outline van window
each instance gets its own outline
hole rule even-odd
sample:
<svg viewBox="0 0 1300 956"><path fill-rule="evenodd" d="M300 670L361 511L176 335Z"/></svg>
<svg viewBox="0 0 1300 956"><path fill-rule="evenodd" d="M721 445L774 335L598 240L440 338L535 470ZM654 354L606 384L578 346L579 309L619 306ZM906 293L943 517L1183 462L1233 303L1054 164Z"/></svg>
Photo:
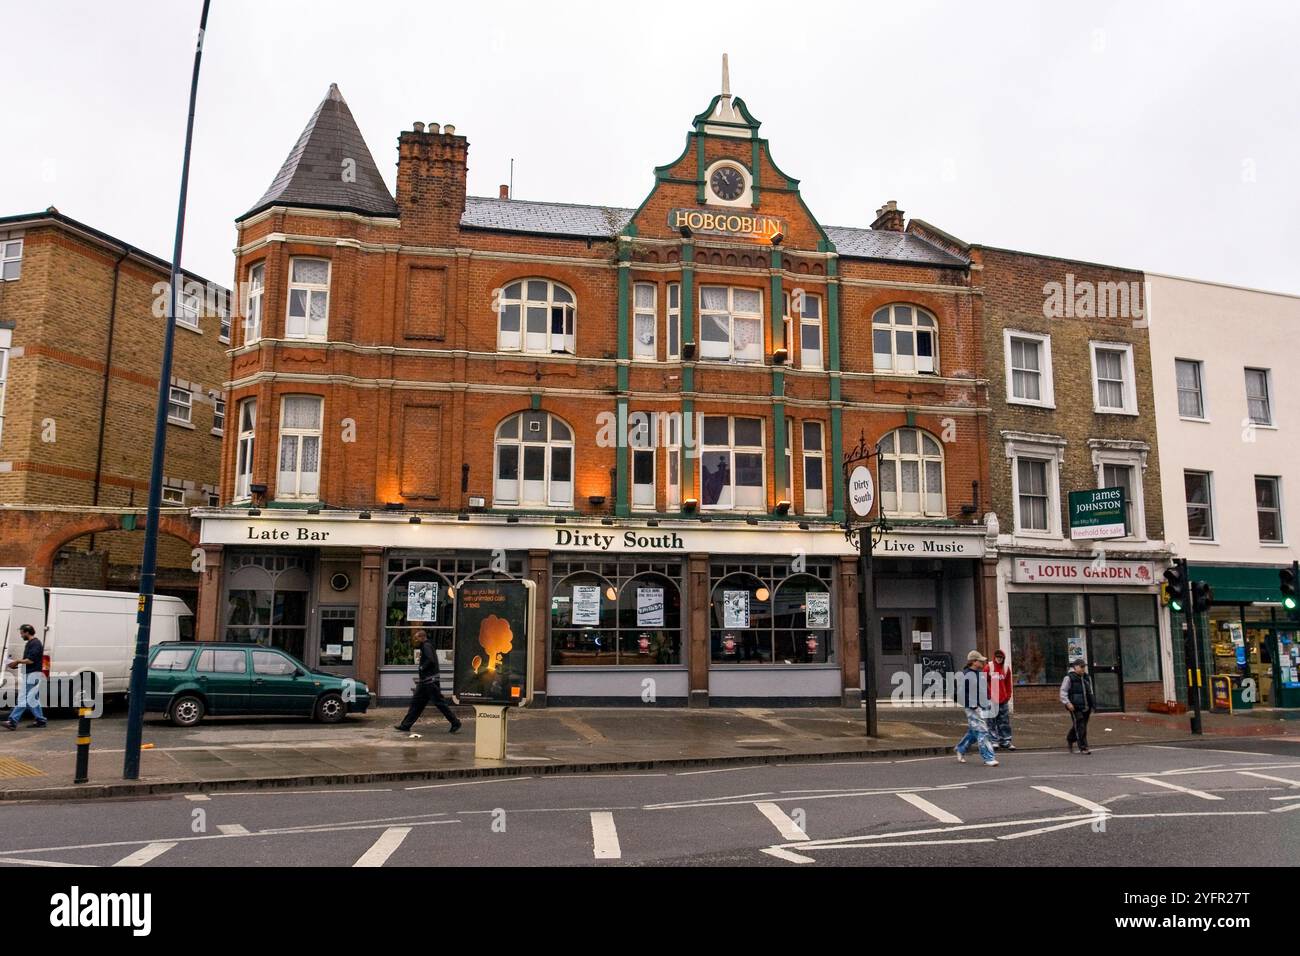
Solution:
<svg viewBox="0 0 1300 956"><path fill-rule="evenodd" d="M182 615L177 618L177 622L179 635L179 640L183 642L189 642L194 640L194 619L193 615Z"/></svg>
<svg viewBox="0 0 1300 956"><path fill-rule="evenodd" d="M246 653L242 650L205 650L200 653L196 670L200 672L242 674L246 673Z"/></svg>
<svg viewBox="0 0 1300 956"><path fill-rule="evenodd" d="M292 674L296 671L296 666L286 658L276 653L261 651L253 651L253 667L256 674L279 676L286 676Z"/></svg>
<svg viewBox="0 0 1300 956"><path fill-rule="evenodd" d="M149 666L151 670L166 671L178 671L188 669L194 654L193 649L170 649L157 652Z"/></svg>

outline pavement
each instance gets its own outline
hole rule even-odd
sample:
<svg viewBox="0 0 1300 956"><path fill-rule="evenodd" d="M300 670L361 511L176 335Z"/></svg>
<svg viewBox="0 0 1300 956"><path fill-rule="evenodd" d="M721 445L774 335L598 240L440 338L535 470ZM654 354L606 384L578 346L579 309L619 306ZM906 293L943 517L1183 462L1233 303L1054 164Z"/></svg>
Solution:
<svg viewBox="0 0 1300 956"><path fill-rule="evenodd" d="M825 866L988 867L973 879L997 882L1013 866L1130 867L1195 867L1196 889L1241 890L1234 867L1293 867L1300 841L1300 739L1255 737L1163 744L1095 745L1091 756L1046 749L1002 754L996 768L943 756L889 756L614 773L524 775L448 781L306 788L250 788L96 801L71 800L0 803L0 867L284 867L426 867L523 866L711 866L813 869ZM1132 879L1114 875L1064 889L1081 891L1090 915L1117 912ZM1020 926L1026 915L1012 898L1010 916ZM121 876L99 881L113 887L126 886Z"/></svg>
<svg viewBox="0 0 1300 956"><path fill-rule="evenodd" d="M139 780L123 781L125 712L111 712L93 722L89 782L74 785L76 718L54 718L44 731L27 724L16 732L0 732L0 800L69 799L175 793L531 775L614 772L808 762L823 759L906 758L945 755L964 731L963 713L954 707L903 708L881 705L877 738L867 738L861 708L554 708L511 711L506 761L475 758L473 709L459 708L465 729L452 737L443 718L431 710L409 735L392 729L404 713L400 708L374 709L335 725L320 725L303 718L208 718L196 728L177 728L152 715L146 718ZM1092 746L1189 741L1187 716L1135 713L1096 715L1089 726ZM1205 713L1204 732L1210 738L1300 738L1300 722L1287 713L1256 710L1250 717ZM1062 749L1068 724L1061 713L1015 715L1015 746L1026 751Z"/></svg>

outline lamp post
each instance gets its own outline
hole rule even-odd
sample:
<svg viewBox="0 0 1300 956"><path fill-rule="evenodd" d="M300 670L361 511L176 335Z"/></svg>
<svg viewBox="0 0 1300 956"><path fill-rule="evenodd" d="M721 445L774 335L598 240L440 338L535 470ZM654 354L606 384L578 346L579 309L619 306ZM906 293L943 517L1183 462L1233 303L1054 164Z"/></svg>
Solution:
<svg viewBox="0 0 1300 956"><path fill-rule="evenodd" d="M864 670L864 691L866 718L866 736L878 737L874 651L879 642L879 624L876 615L872 569L873 550L889 529L882 509L877 521L864 520L855 522L854 518L868 519L875 504L875 486L870 467L873 460L878 463L881 453L877 444L869 447L861 431L858 444L843 455L842 469L849 500L845 510L844 529L845 538L858 550L858 599L859 639Z"/></svg>
<svg viewBox="0 0 1300 956"><path fill-rule="evenodd" d="M174 244L170 272L170 280L156 413L144 546L140 574L136 645L132 662L129 689L129 706L123 770L124 779L133 780L139 777L152 608L155 588L158 530L160 516L163 470L166 444L167 414L176 314L181 281L181 260L197 87L210 0L204 0L195 46Z"/></svg>

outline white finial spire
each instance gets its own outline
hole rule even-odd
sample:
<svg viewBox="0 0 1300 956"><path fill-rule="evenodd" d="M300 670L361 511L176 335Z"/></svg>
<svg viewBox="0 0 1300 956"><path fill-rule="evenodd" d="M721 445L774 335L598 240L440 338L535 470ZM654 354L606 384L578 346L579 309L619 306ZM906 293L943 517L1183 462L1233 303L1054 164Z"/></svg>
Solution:
<svg viewBox="0 0 1300 956"><path fill-rule="evenodd" d="M730 91L728 56L725 52L722 56L722 89L721 94L724 99L730 99L731 94Z"/></svg>

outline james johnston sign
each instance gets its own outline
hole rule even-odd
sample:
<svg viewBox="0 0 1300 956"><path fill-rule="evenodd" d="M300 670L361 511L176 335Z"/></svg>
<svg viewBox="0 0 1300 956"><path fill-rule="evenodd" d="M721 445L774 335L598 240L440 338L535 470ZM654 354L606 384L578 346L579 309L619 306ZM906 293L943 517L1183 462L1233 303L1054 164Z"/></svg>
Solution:
<svg viewBox="0 0 1300 956"><path fill-rule="evenodd" d="M1069 492L1070 530L1070 539L1100 539L1122 537L1127 533L1125 518L1125 493L1122 486Z"/></svg>

